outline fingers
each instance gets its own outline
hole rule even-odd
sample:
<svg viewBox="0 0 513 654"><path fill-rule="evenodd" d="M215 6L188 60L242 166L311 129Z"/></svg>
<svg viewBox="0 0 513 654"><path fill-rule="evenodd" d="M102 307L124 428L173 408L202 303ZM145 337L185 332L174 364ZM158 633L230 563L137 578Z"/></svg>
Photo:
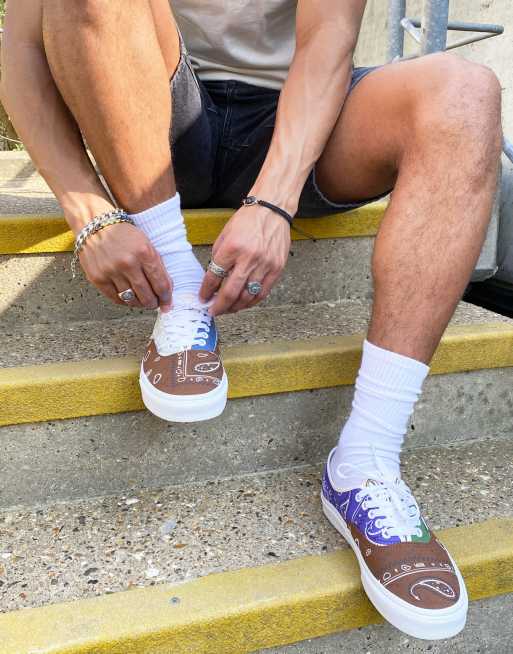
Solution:
<svg viewBox="0 0 513 654"><path fill-rule="evenodd" d="M223 278L222 278L207 270L204 277L199 293L200 300L206 303L210 301L214 295L218 290L223 282Z"/></svg>
<svg viewBox="0 0 513 654"><path fill-rule="evenodd" d="M212 271L208 270L206 271L199 294L200 298L203 302L209 302L214 295L228 278L215 275ZM219 266L231 274L233 265L232 260L236 256L228 252L218 251L219 253L214 260L214 254L212 254L212 260Z"/></svg>
<svg viewBox="0 0 513 654"><path fill-rule="evenodd" d="M172 303L172 282L160 257L156 256L150 260L143 261L143 267L144 273L151 287L152 293L156 296L158 305L163 312L167 312L171 309Z"/></svg>
<svg viewBox="0 0 513 654"><path fill-rule="evenodd" d="M120 300L121 304L134 308L155 308L155 306L151 307L144 303L147 299L143 290L141 290L140 286L132 281L120 276L117 276L112 279L112 284L115 289L115 293L118 300ZM134 299L129 301L128 302L120 299L118 294L131 289L135 295ZM155 302L153 302L154 306Z"/></svg>
<svg viewBox="0 0 513 654"><path fill-rule="evenodd" d="M224 313L229 312L233 305L237 302L247 283L249 273L247 267L242 263L235 266L230 273L229 277L225 278L217 295L213 305L210 310L211 315L215 316Z"/></svg>
<svg viewBox="0 0 513 654"><path fill-rule="evenodd" d="M230 312L237 312L247 307L257 296L249 293L247 289L248 282L259 282L261 285L266 275L266 268L260 265L254 268L250 273L243 286L239 296L229 309Z"/></svg>
<svg viewBox="0 0 513 654"><path fill-rule="evenodd" d="M153 310L158 308L159 304L159 299L155 294L148 280L142 271L137 273L133 273L131 278L128 282L128 288L130 288L134 291L138 303L144 308ZM115 279L115 286L118 287L118 283ZM131 301L130 305L135 305L135 303Z"/></svg>
<svg viewBox="0 0 513 654"><path fill-rule="evenodd" d="M256 296L249 293L246 287L245 287L237 301L233 305L230 310L230 312L237 312L241 310L253 307L268 297L273 287L279 279L282 271L277 269L271 269L267 274L264 268L258 268L249 275L248 282L259 281L262 286L262 290Z"/></svg>
<svg viewBox="0 0 513 654"><path fill-rule="evenodd" d="M270 273L266 276L262 282L262 291L256 296L252 296L251 301L247 304L246 308L250 308L256 305L265 299L269 296L273 288L279 280L281 276L283 271L274 271Z"/></svg>
<svg viewBox="0 0 513 654"><path fill-rule="evenodd" d="M111 282L108 281L104 282L99 282L93 283L99 291L109 299L116 304L123 306L141 307L141 306L137 300L135 299L132 303L128 304L120 299L118 295L118 291L116 286ZM128 285L126 285L122 290L128 289Z"/></svg>

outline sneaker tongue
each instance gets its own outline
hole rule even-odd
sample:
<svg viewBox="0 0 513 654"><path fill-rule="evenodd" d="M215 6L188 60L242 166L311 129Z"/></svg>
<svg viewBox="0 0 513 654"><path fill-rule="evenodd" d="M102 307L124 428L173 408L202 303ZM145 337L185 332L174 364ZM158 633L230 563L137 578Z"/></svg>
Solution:
<svg viewBox="0 0 513 654"><path fill-rule="evenodd" d="M173 294L173 308L192 308L205 309L209 307L212 303L212 301L205 303L202 302L197 294L191 293L182 293L178 294Z"/></svg>
<svg viewBox="0 0 513 654"><path fill-rule="evenodd" d="M390 477L382 479L384 480L373 478L368 478L362 485L366 487L382 485L386 482L390 484L390 482L397 486L401 486L401 479L396 476L390 476Z"/></svg>
<svg viewBox="0 0 513 654"><path fill-rule="evenodd" d="M199 298L196 294L190 293L182 293L178 294L173 294L173 306L196 306L201 304Z"/></svg>

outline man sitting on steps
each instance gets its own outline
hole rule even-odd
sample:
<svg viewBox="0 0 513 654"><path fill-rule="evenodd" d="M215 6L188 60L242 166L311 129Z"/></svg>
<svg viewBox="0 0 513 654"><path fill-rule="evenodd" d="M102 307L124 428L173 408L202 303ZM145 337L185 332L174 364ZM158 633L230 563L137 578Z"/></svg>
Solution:
<svg viewBox="0 0 513 654"><path fill-rule="evenodd" d="M400 452L408 422L428 371L428 364L466 286L481 249L491 213L501 148L500 85L490 69L444 53L373 68L353 68L352 60L366 1L360 0L170 0L126 0L10 0L4 36L2 98L34 162L54 192L75 235L81 265L89 281L114 302L158 310L155 328L143 361L140 380L145 405L158 416L173 421L201 420L219 415L225 406L228 386L218 350L214 316L255 306L271 292L286 264L290 245L290 223L294 215L319 216L353 209L394 191L375 242L372 264L374 303L351 413L325 468L322 497L325 514L355 550L366 592L379 611L398 628L422 638L449 638L464 627L468 602L464 583L452 558L427 527L414 498L400 476ZM237 209L214 244L209 270L205 275L187 240L181 207L219 207ZM82 132L118 205L107 195L83 147Z"/></svg>

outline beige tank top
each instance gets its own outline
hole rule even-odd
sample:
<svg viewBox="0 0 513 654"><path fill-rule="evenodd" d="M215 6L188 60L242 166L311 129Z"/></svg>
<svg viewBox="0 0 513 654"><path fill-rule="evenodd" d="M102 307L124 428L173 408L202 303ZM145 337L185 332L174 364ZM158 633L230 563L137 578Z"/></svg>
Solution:
<svg viewBox="0 0 513 654"><path fill-rule="evenodd" d="M261 86L280 89L286 77L295 50L295 18L298 0L172 0L173 12L198 76L203 80L218 80L235 79Z"/></svg>

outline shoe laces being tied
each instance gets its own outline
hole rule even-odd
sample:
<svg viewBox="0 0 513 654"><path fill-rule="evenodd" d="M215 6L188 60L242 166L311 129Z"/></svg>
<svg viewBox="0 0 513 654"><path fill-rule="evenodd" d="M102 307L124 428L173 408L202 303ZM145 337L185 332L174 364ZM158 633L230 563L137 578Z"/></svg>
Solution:
<svg viewBox="0 0 513 654"><path fill-rule="evenodd" d="M155 335L160 355L168 355L193 348L195 346L205 346L208 340L212 323L212 318L208 312L209 304L202 304L195 295L182 295L173 300L173 309L166 313L160 312Z"/></svg>
<svg viewBox="0 0 513 654"><path fill-rule="evenodd" d="M397 537L402 541L407 541L413 536L422 536L420 509L410 489L404 481L390 474L382 462L375 457L376 470L365 474L368 478L367 485L356 494L355 498L358 502L363 499L362 508L368 511L368 517L375 520L374 525L381 530L382 536L386 539ZM338 472L341 476L345 476L341 469L356 471L361 474L362 469L351 464L341 464L338 468Z"/></svg>

